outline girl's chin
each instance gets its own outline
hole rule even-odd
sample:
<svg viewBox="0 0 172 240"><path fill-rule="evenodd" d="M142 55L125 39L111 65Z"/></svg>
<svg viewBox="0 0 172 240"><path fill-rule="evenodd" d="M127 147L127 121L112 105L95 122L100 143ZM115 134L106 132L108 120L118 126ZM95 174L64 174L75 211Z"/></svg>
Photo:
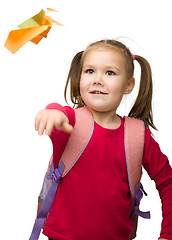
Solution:
<svg viewBox="0 0 172 240"><path fill-rule="evenodd" d="M89 109L93 111L100 112L104 112L109 111L107 108L107 106L97 105L91 105L91 106L86 104L86 105L88 108Z"/></svg>

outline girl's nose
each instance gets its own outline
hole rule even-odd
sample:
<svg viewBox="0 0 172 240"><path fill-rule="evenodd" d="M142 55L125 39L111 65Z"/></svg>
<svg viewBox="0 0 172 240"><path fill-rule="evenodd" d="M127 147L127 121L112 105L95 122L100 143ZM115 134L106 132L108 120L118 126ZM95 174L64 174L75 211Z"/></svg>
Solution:
<svg viewBox="0 0 172 240"><path fill-rule="evenodd" d="M93 83L95 85L103 85L103 79L101 75L100 74L96 74L94 78Z"/></svg>

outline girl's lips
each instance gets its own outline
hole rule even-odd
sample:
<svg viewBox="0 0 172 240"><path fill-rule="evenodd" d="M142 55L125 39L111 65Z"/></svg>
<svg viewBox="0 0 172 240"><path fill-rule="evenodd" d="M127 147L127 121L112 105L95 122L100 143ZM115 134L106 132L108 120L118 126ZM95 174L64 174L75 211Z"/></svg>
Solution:
<svg viewBox="0 0 172 240"><path fill-rule="evenodd" d="M98 90L95 90L90 92L92 94L103 94L104 95L108 93L106 93Z"/></svg>

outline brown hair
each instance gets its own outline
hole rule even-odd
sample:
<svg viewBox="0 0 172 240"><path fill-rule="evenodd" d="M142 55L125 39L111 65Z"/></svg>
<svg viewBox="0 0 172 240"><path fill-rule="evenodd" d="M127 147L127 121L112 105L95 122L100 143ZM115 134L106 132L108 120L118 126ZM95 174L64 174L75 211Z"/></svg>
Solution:
<svg viewBox="0 0 172 240"><path fill-rule="evenodd" d="M84 103L81 96L80 91L80 80L82 69L83 61L85 56L87 52L94 48L97 48L102 46L115 49L120 51L123 55L125 59L126 63L126 71L129 78L133 77L134 72L134 68L133 57L129 49L125 45L118 41L108 39L110 40L101 40L93 43L88 46L85 51L80 52L75 55L72 61L66 83L64 94L67 103L67 89L70 82L70 98L75 107L78 108L84 106ZM141 69L140 85L138 95L136 100L133 106L128 115L128 116L139 119L143 120L147 128L151 127L157 130L153 122L152 103L152 75L150 66L146 59L140 56L136 55L134 60L137 60L140 65Z"/></svg>

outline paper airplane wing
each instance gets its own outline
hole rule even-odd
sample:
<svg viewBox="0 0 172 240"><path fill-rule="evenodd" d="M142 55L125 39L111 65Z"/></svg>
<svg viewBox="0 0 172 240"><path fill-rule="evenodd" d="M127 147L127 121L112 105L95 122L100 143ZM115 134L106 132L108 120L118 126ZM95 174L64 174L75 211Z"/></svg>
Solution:
<svg viewBox="0 0 172 240"><path fill-rule="evenodd" d="M41 10L39 13L28 19L22 23L18 26L20 29L11 31L9 34L4 46L10 51L13 53L17 52L23 45L29 41L31 41L36 44L38 44L43 37L47 37L47 35L53 25L57 25L61 26L64 25L58 22L57 22L50 17L45 15L45 11ZM55 11L57 10L51 9L47 9L47 11Z"/></svg>
<svg viewBox="0 0 172 240"><path fill-rule="evenodd" d="M5 46L7 49L13 53L17 52L24 44L31 40L33 40L33 42L37 44L42 38L39 39L39 40L35 38L37 37L41 34L44 34L47 30L47 34L51 27L47 25L44 26L42 26L31 28L25 28L11 31L6 41ZM43 35L42 37L44 37Z"/></svg>

